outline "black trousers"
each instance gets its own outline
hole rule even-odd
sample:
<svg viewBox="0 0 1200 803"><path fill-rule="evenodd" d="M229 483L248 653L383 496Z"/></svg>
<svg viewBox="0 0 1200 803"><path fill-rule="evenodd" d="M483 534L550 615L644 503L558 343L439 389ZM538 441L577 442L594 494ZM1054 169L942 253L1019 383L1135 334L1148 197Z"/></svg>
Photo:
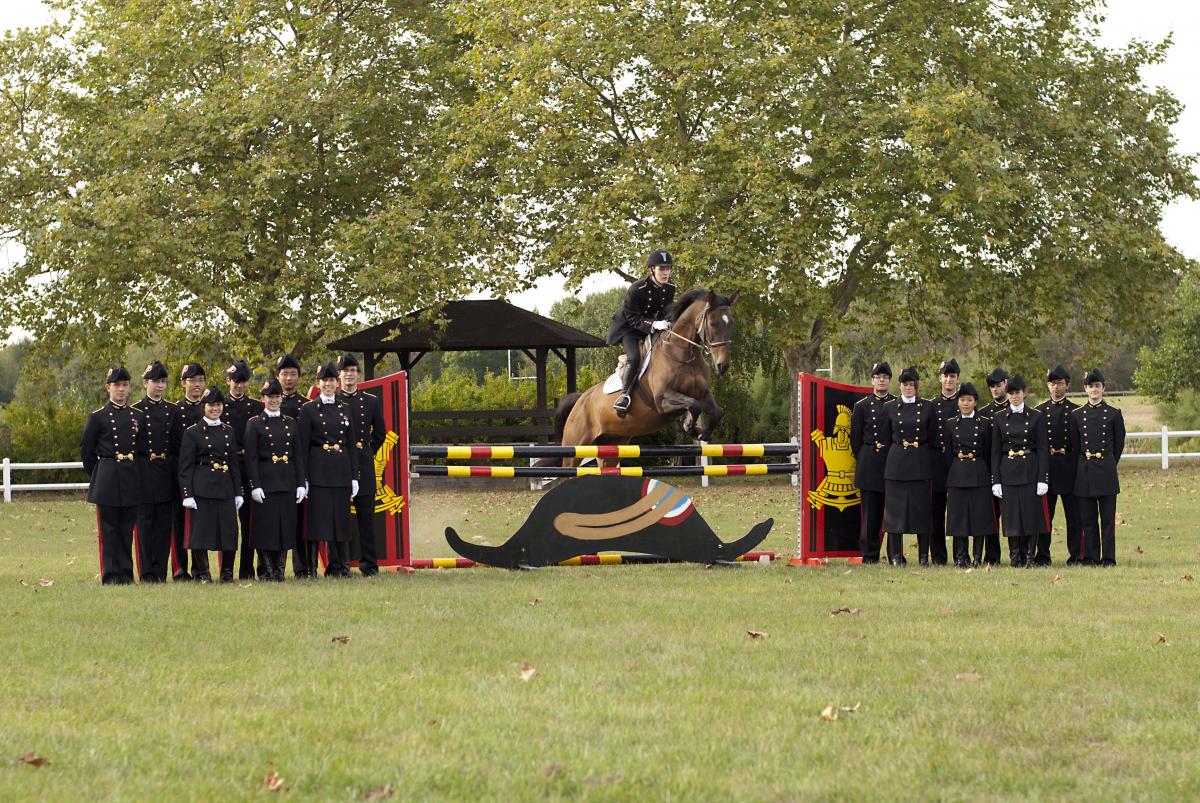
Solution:
<svg viewBox="0 0 1200 803"><path fill-rule="evenodd" d="M936 565L945 565L947 561L947 554L945 536L947 493L944 489L940 491L935 489L931 495L932 517L932 530L929 541L929 554L931 562Z"/></svg>
<svg viewBox="0 0 1200 803"><path fill-rule="evenodd" d="M350 541L330 541L325 544L327 548L327 564L324 573L326 577L350 577L349 558Z"/></svg>
<svg viewBox="0 0 1200 803"><path fill-rule="evenodd" d="M1116 565L1115 544L1115 523L1116 495L1100 497L1077 497L1083 537L1082 561L1084 565Z"/></svg>
<svg viewBox="0 0 1200 803"><path fill-rule="evenodd" d="M137 521L138 506L119 506L97 505L98 534L102 584L128 584L134 582L132 550L133 531Z"/></svg>
<svg viewBox="0 0 1200 803"><path fill-rule="evenodd" d="M359 571L365 576L370 576L378 573L376 536L375 535L375 493L369 490L353 498L355 521L357 534Z"/></svg>
<svg viewBox="0 0 1200 803"><path fill-rule="evenodd" d="M861 490L861 504L860 509L861 519L859 540L863 563L875 563L879 561L883 535L882 527L884 504L884 493L880 491Z"/></svg>
<svg viewBox="0 0 1200 803"><path fill-rule="evenodd" d="M188 551L186 543L186 509L177 501L175 507L172 529L171 561L173 580L182 581L190 580Z"/></svg>
<svg viewBox="0 0 1200 803"><path fill-rule="evenodd" d="M631 376L635 378L640 367L641 354L640 347L644 336L637 332L628 332L623 335L621 342L621 346L626 357L628 369L632 371Z"/></svg>
<svg viewBox="0 0 1200 803"><path fill-rule="evenodd" d="M1066 523L1065 535L1064 539L1066 543L1068 555L1068 564L1075 564L1081 562L1083 535L1080 520L1078 499L1072 494L1056 494L1052 492L1047 495L1049 515L1052 523L1056 512L1058 500L1061 498ZM1037 556L1041 557L1041 542ZM1049 546L1049 540L1046 541L1047 551Z"/></svg>
<svg viewBox="0 0 1200 803"><path fill-rule="evenodd" d="M240 537L240 543L238 563L238 578L243 580L255 578L254 553L251 543L251 533L250 513L252 501L248 494L244 498L243 506L238 510ZM263 563L260 556L259 561L260 573Z"/></svg>
<svg viewBox="0 0 1200 803"><path fill-rule="evenodd" d="M993 507L998 525L998 532L994 535L989 535L985 537L985 543L983 562L986 564L999 565L1001 558L1001 548L999 530L999 524L1001 517L1001 504L1000 500L993 495L992 500Z"/></svg>
<svg viewBox="0 0 1200 803"><path fill-rule="evenodd" d="M315 569L310 567L311 550L309 550L306 534L306 523L308 502L303 502L296 518L296 546L292 554L293 572L295 577L300 578L315 576ZM316 567L316 561L312 561L311 567Z"/></svg>
<svg viewBox="0 0 1200 803"><path fill-rule="evenodd" d="M171 551L173 523L178 502L169 501L161 503L150 503L139 506L137 516L137 542L139 575L142 582L165 582L167 577L167 569Z"/></svg>

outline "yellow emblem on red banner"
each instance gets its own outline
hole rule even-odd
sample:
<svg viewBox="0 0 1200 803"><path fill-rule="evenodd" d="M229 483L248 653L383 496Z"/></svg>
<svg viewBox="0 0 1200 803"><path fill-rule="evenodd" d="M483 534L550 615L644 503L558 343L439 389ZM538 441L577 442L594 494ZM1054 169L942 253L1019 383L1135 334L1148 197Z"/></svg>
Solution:
<svg viewBox="0 0 1200 803"><path fill-rule="evenodd" d="M861 504L861 493L854 483L856 461L850 443L850 427L851 411L847 405L838 405L833 434L829 437L819 430L812 430L810 437L819 450L826 469L825 477L815 490L808 493L808 501L815 510L827 506L841 510Z"/></svg>

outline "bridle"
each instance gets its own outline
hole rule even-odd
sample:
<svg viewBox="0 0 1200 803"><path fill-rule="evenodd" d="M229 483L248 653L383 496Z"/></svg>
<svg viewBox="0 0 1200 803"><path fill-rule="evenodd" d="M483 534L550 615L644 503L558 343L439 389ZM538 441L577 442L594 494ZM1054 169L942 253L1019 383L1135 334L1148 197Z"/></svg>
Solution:
<svg viewBox="0 0 1200 803"><path fill-rule="evenodd" d="M696 342L679 334L672 329L666 330L666 335L683 341L696 349L699 349L708 354L709 358L715 362L715 357L712 350L717 347L731 344L732 340L712 341L708 340L708 312L724 309L729 309L729 305L712 308L707 303L700 317L701 321L698 327L697 336L701 342ZM677 362L688 363L695 359L696 353L692 353L687 360L674 358Z"/></svg>

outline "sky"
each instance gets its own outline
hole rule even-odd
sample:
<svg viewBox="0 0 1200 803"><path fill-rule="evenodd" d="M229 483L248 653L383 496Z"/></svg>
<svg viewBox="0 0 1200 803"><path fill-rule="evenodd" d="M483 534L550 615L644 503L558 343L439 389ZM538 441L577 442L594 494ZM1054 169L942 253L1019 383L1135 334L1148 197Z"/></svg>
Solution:
<svg viewBox="0 0 1200 803"><path fill-rule="evenodd" d="M1134 39L1156 41L1173 34L1173 45L1164 64L1146 69L1142 77L1150 86L1165 86L1184 104L1184 111L1174 128L1179 148L1184 153L1200 153L1200 69L1200 3L1195 0L1108 0L1106 18L1101 31L1101 42L1108 47L1119 47ZM1200 203L1180 200L1165 210L1162 228L1167 241L1191 259L1200 260ZM49 20L51 14L39 0L4 0L0 5L0 29L37 25ZM546 313L554 302L565 295L561 279L544 279L533 289L509 298L516 305ZM599 274L585 281L584 294L624 283L614 274ZM661 244L670 251L670 243ZM10 256L0 253L0 259Z"/></svg>

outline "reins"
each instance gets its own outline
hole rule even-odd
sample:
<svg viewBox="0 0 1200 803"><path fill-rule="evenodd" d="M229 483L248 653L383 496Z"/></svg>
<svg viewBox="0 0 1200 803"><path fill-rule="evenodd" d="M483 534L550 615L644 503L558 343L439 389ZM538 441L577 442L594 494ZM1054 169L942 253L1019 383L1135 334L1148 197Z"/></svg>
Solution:
<svg viewBox="0 0 1200 803"><path fill-rule="evenodd" d="M729 340L712 342L707 339L707 333L708 323L707 316L711 309L721 309L725 307L710 308L707 304L701 314L697 336L702 342L698 343L670 329L666 329L666 335L683 341L694 348L703 350L711 359L715 359L712 352L713 347L728 345L733 341ZM682 359L669 355L677 362L685 364L694 361L697 353L693 352L687 359Z"/></svg>

